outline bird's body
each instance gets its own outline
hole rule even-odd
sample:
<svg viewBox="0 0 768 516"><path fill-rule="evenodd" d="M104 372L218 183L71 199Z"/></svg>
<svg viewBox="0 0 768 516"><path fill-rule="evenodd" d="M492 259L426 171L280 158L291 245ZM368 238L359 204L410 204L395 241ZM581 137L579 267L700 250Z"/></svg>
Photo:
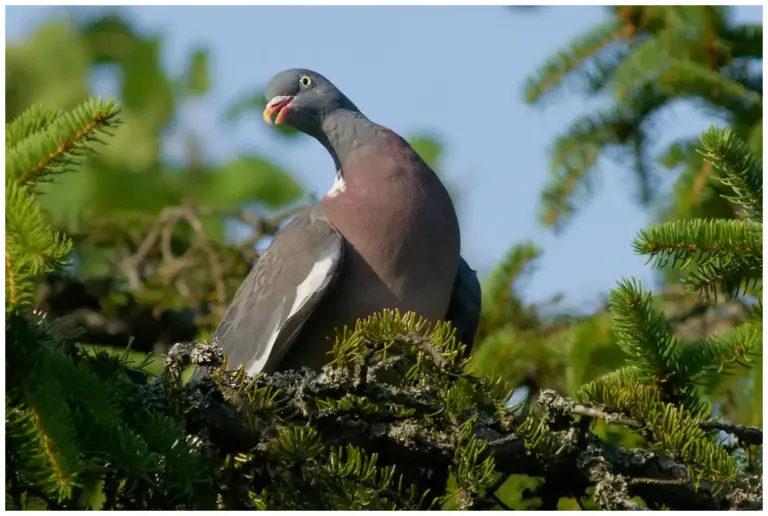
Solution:
<svg viewBox="0 0 768 516"><path fill-rule="evenodd" d="M460 337L469 346L479 319L480 291L474 272L460 258L459 224L450 196L436 174L399 135L366 119L331 83L315 72L290 70L276 76L278 93L270 95L272 105L279 105L278 116L319 140L331 154L337 169L335 186L316 205L300 214L278 234L245 280L214 336L227 354L230 365L244 364L249 373L306 367L318 369L327 362L335 330L387 308L414 312L429 320L458 320ZM289 79L313 81L319 94L307 86L307 95L331 94L322 101L308 97L307 105L297 102L304 90L289 85Z"/></svg>
<svg viewBox="0 0 768 516"><path fill-rule="evenodd" d="M344 186L321 200L316 207L323 211L329 222L343 236L346 246L342 267L338 279L311 316L282 364L285 368L294 368L306 362L307 355L320 354L312 363L327 361L328 348L314 338L304 339L304 335L333 337L335 327L353 326L357 320L386 308L413 311L429 320L444 320L458 268L460 242L456 214L449 196L442 184L423 162L410 166L421 159L409 146L394 154L380 154L373 144L372 148L360 147L343 166ZM382 141L400 137L380 127ZM433 226L423 222L438 217L444 223ZM376 170L375 175L368 174L366 170Z"/></svg>

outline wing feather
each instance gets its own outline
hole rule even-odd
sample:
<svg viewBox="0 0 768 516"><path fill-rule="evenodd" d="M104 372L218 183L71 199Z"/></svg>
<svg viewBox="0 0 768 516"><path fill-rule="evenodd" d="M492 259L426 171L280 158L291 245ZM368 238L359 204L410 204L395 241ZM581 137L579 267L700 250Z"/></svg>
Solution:
<svg viewBox="0 0 768 516"><path fill-rule="evenodd" d="M472 270L464 259L460 257L460 262L446 319L452 323L457 329L457 339L467 346L466 352L468 356L471 352L479 323L482 305L481 288L476 272Z"/></svg>
<svg viewBox="0 0 768 516"><path fill-rule="evenodd" d="M288 350L301 328L332 285L340 270L344 252L344 240L338 231L330 224L318 205L299 214L278 233L240 287L213 337L227 355L230 368L239 367L242 363L249 374L273 371Z"/></svg>

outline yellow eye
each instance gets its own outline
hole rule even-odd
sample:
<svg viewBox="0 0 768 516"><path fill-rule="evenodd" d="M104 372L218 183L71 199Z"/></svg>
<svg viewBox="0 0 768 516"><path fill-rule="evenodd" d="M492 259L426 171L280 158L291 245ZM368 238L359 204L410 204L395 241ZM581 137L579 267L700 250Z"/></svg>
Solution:
<svg viewBox="0 0 768 516"><path fill-rule="evenodd" d="M307 75L301 75L299 78L300 85L306 88L312 86L313 82L311 78Z"/></svg>

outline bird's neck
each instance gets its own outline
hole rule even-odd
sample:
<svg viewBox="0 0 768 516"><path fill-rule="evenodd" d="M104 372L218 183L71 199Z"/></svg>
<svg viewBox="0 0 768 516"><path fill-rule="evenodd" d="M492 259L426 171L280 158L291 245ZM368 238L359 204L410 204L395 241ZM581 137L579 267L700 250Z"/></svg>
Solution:
<svg viewBox="0 0 768 516"><path fill-rule="evenodd" d="M341 176L345 164L352 153L367 141L371 141L372 137L379 127L358 111L340 109L326 116L322 124L322 132L316 137L327 150L333 159L337 171L337 175Z"/></svg>

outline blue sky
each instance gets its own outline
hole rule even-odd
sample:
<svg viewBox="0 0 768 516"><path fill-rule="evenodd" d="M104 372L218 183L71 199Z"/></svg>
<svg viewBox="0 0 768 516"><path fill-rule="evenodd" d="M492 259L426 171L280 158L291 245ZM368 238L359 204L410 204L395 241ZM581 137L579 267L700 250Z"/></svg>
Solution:
<svg viewBox="0 0 768 516"><path fill-rule="evenodd" d="M307 188L321 196L333 183L333 164L323 148L310 138L286 144L256 118L227 127L220 116L234 99L262 87L274 73L286 68L307 67L323 73L345 92L368 117L407 136L420 131L437 134L447 150L440 170L460 191L459 215L462 228L463 254L474 268L485 274L514 243L530 239L543 247L544 254L537 270L525 284L525 298L536 301L564 292L571 304L598 301L621 277L634 276L650 285L653 272L631 250L630 243L637 230L645 226L650 217L633 202L634 186L629 173L610 161L600 162L599 192L562 234L556 236L538 224L539 196L548 174L548 147L573 119L598 105L564 94L544 110L523 103L523 81L551 54L607 16L603 7L552 7L516 11L492 7L132 7L127 10L142 30L164 34L163 56L173 74L184 70L190 50L199 45L210 49L213 92L183 113L182 123L192 127L208 143L207 158L217 160L247 149L262 152L296 175ZM714 121L681 104L664 116L662 143L675 136L698 134ZM6 34L11 41L25 37L39 23L57 11L49 7L7 7ZM760 6L735 8L738 20L760 21L763 13ZM171 158L180 152L172 137L165 149ZM95 94L113 95L108 84L97 83Z"/></svg>

